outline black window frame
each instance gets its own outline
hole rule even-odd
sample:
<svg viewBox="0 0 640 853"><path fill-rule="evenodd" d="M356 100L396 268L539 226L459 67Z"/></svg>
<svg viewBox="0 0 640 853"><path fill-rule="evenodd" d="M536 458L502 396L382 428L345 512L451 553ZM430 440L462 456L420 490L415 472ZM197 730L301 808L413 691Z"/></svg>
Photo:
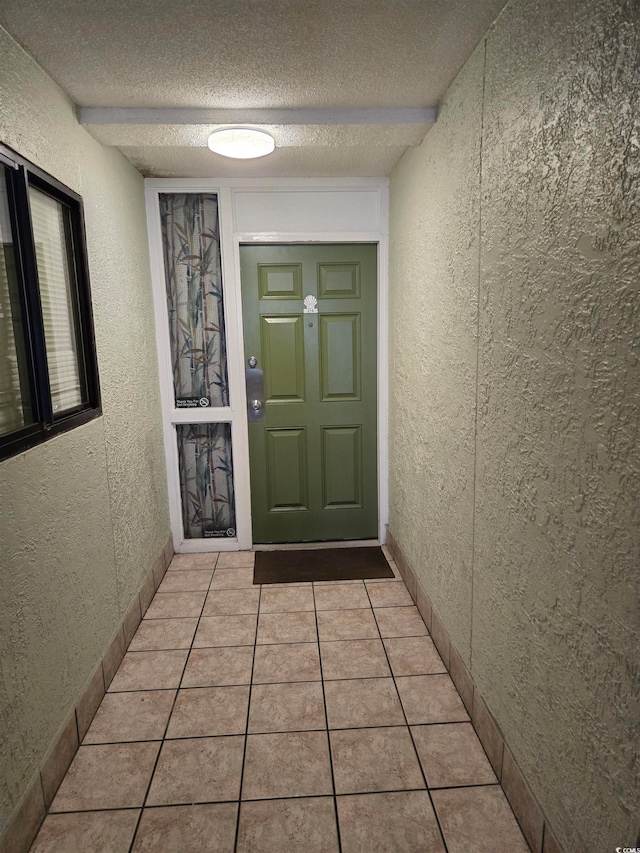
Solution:
<svg viewBox="0 0 640 853"><path fill-rule="evenodd" d="M5 173L11 228L13 233L15 269L19 299L26 365L33 422L0 436L0 461L13 456L100 416L102 409L86 244L84 210L81 196L7 146L0 144L0 167ZM65 233L72 290L78 362L83 401L79 406L54 415L50 388L45 336L29 197L30 186L62 204L64 211Z"/></svg>

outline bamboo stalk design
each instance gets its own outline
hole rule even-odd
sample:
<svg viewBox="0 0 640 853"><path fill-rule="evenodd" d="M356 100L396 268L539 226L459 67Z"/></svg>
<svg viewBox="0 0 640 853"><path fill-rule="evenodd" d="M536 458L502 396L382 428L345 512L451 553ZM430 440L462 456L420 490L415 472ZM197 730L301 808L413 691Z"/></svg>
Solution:
<svg viewBox="0 0 640 853"><path fill-rule="evenodd" d="M160 205L172 366L176 398L207 398L212 406L229 406L229 399L221 269L218 203L216 194L168 194L160 194ZM235 505L231 448L230 424L177 425L177 434L184 529L186 538L201 538L216 534L235 535Z"/></svg>
<svg viewBox="0 0 640 853"><path fill-rule="evenodd" d="M176 427L177 434L183 519L183 524L186 538L205 538L214 534L235 535L235 500L231 448L231 429L228 423L210 424L181 424ZM215 490L211 487L215 482Z"/></svg>
<svg viewBox="0 0 640 853"><path fill-rule="evenodd" d="M226 342L225 337L217 196L213 194L167 194L160 194L160 207L172 365L176 397L193 398L207 397L212 406L229 406Z"/></svg>

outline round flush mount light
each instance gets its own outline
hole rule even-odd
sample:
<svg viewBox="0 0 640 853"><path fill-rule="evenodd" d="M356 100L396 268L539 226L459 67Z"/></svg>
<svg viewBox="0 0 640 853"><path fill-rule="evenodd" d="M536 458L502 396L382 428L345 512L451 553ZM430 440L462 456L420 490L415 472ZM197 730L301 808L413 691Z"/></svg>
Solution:
<svg viewBox="0 0 640 853"><path fill-rule="evenodd" d="M214 131L208 138L208 147L214 152L227 157L242 159L250 159L264 156L272 152L275 147L275 142L272 136L265 131L243 127L231 127Z"/></svg>

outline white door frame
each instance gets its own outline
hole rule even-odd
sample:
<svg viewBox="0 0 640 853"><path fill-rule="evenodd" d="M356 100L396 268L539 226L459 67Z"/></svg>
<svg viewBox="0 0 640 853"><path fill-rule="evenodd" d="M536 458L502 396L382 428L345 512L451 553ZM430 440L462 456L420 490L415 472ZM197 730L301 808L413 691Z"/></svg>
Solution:
<svg viewBox="0 0 640 853"><path fill-rule="evenodd" d="M145 191L166 463L172 536L176 552L189 553L252 548L247 406L244 376L244 350L239 248L241 243L378 243L378 339L377 343L378 403L378 533L380 543L384 543L388 512L388 423L389 407L388 374L389 341L388 328L388 178L340 179L145 179ZM158 197L160 193L217 192L218 198L230 407L180 410L175 408L169 342L169 333ZM176 423L227 422L231 424L237 537L225 539L185 539L182 521L177 447L175 437ZM246 225L247 198L250 202L252 227L247 230ZM294 231L300 221L304 229Z"/></svg>

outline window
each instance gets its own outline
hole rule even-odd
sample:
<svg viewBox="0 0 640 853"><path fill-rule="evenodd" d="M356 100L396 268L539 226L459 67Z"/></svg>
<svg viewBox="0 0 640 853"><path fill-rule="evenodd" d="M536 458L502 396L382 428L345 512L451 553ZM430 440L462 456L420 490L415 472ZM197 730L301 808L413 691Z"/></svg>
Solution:
<svg viewBox="0 0 640 853"><path fill-rule="evenodd" d="M0 145L0 458L5 458L98 416L101 412L97 365L86 258L82 201L79 196L8 148Z"/></svg>

